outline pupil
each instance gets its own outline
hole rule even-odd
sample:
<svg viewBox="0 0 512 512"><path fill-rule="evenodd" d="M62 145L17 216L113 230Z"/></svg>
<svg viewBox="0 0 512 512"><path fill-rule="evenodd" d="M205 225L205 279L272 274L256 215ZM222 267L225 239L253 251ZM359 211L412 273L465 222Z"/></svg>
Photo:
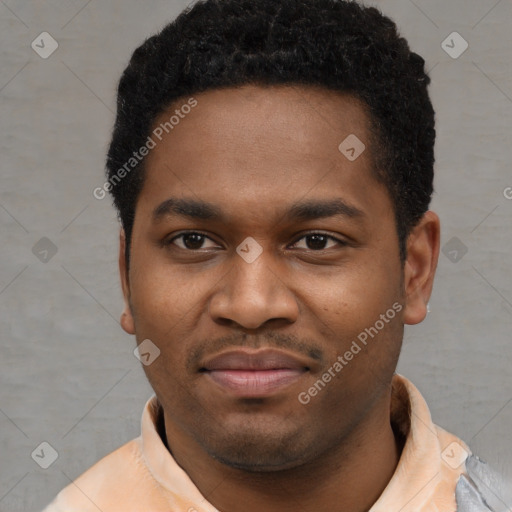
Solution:
<svg viewBox="0 0 512 512"><path fill-rule="evenodd" d="M324 235L308 235L307 239L307 244L308 248L315 250L321 249L325 248L325 245L327 237Z"/></svg>
<svg viewBox="0 0 512 512"><path fill-rule="evenodd" d="M196 234L188 234L183 237L184 244L188 249L192 249L192 250L201 248L203 242L204 236L200 234L194 233Z"/></svg>

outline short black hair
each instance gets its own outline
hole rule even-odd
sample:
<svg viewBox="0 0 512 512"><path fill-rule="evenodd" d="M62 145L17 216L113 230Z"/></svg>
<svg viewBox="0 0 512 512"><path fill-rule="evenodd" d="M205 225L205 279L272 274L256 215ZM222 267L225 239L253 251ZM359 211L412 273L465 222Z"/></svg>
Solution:
<svg viewBox="0 0 512 512"><path fill-rule="evenodd" d="M407 42L398 32L395 23L375 8L344 0L200 0L136 49L119 82L116 119L107 159L107 178L111 184L109 188L127 239L126 258L128 262L136 202L144 182L144 159L119 180L119 172L133 156L134 150L144 145L153 128L156 117L178 100L204 91L252 84L261 86L282 85L316 86L352 95L365 105L371 124L371 148L375 177L387 187L394 207L401 262L405 261L407 236L428 208L433 190L435 115L427 90L430 80L426 72L424 59L411 51Z"/></svg>

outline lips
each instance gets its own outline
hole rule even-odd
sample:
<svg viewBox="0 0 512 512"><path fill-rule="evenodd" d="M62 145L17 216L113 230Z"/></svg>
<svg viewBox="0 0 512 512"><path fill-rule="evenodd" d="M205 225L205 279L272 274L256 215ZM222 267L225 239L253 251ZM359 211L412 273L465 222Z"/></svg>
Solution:
<svg viewBox="0 0 512 512"><path fill-rule="evenodd" d="M309 370L308 361L294 355L282 351L266 349L252 352L244 350L239 350L222 353L206 361L201 370L218 385L226 391L239 397L254 398L267 396L278 392L300 379Z"/></svg>

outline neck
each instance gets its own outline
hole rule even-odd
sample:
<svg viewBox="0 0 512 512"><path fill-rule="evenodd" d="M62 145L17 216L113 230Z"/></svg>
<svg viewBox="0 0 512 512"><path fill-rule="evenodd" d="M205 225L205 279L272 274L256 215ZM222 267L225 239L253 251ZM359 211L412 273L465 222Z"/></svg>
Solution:
<svg viewBox="0 0 512 512"><path fill-rule="evenodd" d="M400 444L395 438L390 421L390 394L384 401L339 444L314 460L291 469L268 472L248 472L229 467L213 459L193 440L171 423L169 418L165 417L165 427L168 444L176 461L185 471L206 499L219 510L226 512L286 512L290 511L315 512L319 510L330 510L334 512L367 512L377 500L389 482L397 466L401 450Z"/></svg>

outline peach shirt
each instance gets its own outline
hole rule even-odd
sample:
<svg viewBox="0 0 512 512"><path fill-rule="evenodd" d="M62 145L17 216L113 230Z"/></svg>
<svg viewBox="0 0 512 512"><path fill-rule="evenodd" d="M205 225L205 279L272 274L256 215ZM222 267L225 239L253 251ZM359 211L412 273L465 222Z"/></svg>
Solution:
<svg viewBox="0 0 512 512"><path fill-rule="evenodd" d="M168 451L157 431L156 420L161 409L154 395L146 402L141 421L141 435L103 458L59 493L55 500L42 512L219 512L205 498ZM391 420L407 437L399 463L391 480L369 512L453 512L457 510L455 489L461 474L465 473L465 459L470 452L469 448L458 438L433 424L428 407L420 393L412 383L400 375L394 375L393 382Z"/></svg>

